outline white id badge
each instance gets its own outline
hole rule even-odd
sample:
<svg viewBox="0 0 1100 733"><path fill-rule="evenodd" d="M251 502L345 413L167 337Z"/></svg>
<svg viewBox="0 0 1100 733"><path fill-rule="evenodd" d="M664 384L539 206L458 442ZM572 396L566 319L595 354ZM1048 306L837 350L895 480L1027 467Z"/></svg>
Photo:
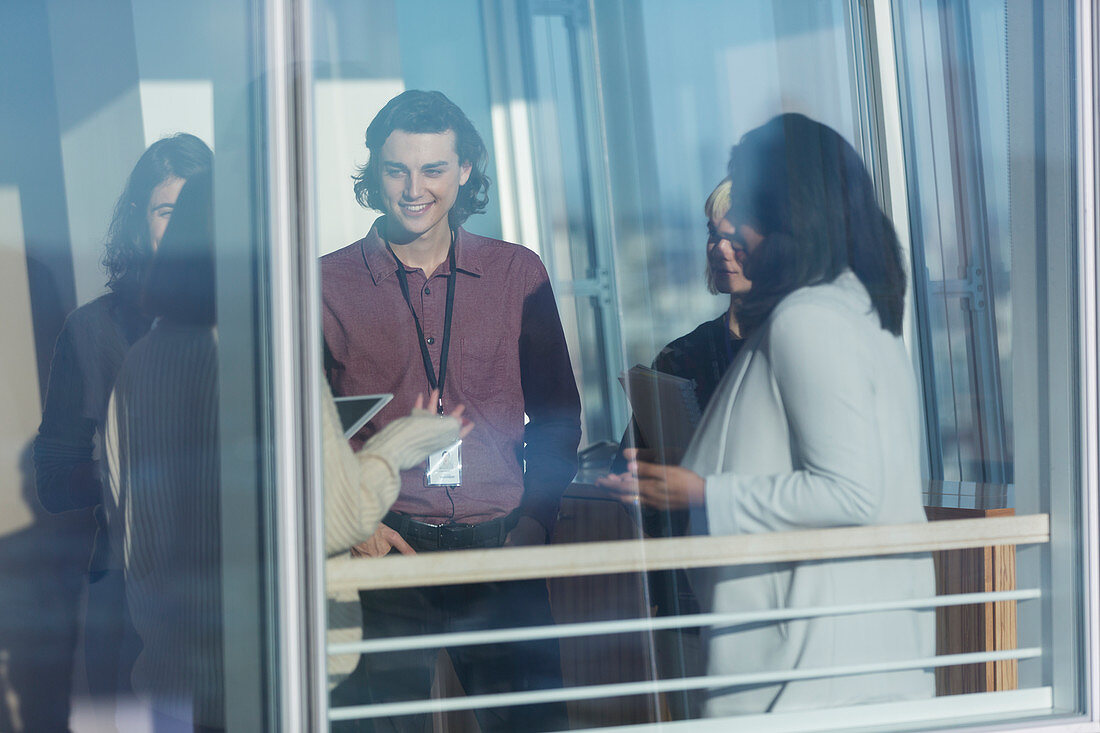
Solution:
<svg viewBox="0 0 1100 733"><path fill-rule="evenodd" d="M450 446L429 456L424 480L425 486L460 486L462 472L461 449L461 439Z"/></svg>

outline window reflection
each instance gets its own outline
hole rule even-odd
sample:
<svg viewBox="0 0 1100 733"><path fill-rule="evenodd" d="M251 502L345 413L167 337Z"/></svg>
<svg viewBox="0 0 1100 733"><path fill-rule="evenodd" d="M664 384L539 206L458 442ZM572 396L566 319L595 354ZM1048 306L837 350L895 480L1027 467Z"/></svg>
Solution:
<svg viewBox="0 0 1100 733"><path fill-rule="evenodd" d="M4 379L22 403L13 405L6 439L26 446L8 469L22 490L5 498L1 563L5 576L0 628L0 730L27 731L224 727L221 626L238 611L255 631L266 623L259 596L243 602L245 583L232 584L232 614L221 601L220 471L264 464L255 436L257 414L244 417L253 428L233 433L237 451L220 463L220 419L245 412L261 374L231 371L220 387L234 394L231 409L223 410L212 349L200 365L187 353L167 349L148 364L123 366L136 348L165 343L173 311L192 296L214 303L212 216L208 200L185 234L172 219L188 184L205 177L205 193L191 193L192 202L211 198L211 148L216 127L233 162L249 148L256 117L233 91L246 85L252 7L247 3L202 3L183 8L143 0L95 6L48 3L9 3L0 8L4 97L21 101L1 123L0 240L11 282L4 282L5 311L17 316L4 333L17 358L4 366ZM231 174L222 174L220 224L235 231L218 246L221 255L251 246L250 223L262 219L260 204L247 198L260 179L247 164L234 167L252 182L241 187ZM240 328L238 312L262 319L246 257L231 296L222 299L230 340L258 357L263 352L250 335L263 332L258 320ZM253 510L236 516L235 534L243 537L260 522L258 485L238 479L229 494L249 495ZM184 239L205 248L205 289L195 288L194 257L177 253ZM130 406L107 408L118 377L147 386L120 397ZM107 445L125 457L125 472L116 464L115 495L109 490ZM256 559L249 568L233 567L229 577L256 579L267 571ZM149 286L155 253L176 260ZM252 702L239 681L233 702L239 711ZM237 655L237 663L260 670L261 659ZM124 429L108 441L108 421ZM168 413L196 409L178 421ZM188 379L208 382L197 393ZM142 295L151 287L160 304ZM235 41L219 46L219 33Z"/></svg>
<svg viewBox="0 0 1100 733"><path fill-rule="evenodd" d="M206 144L192 135L181 135L156 142L143 154L132 171L109 226L104 257L109 293L77 309L68 318L55 347L41 425L34 446L35 478L38 499L47 511L55 513L92 508L97 519L97 532L88 567L91 581L84 622L84 654L91 694L109 694L129 690L134 651L138 645L125 599L125 572L111 553L105 507L105 470L101 452L111 390L128 351L148 331L153 319L142 304L142 290L152 260L171 218L178 195L186 180L209 172L213 156Z"/></svg>
<svg viewBox="0 0 1100 733"><path fill-rule="evenodd" d="M109 488L105 501L113 544L125 582L129 612L142 645L130 675L136 692L149 698L158 727L192 723L198 728L225 729L225 692L222 608L220 478L214 264L212 175L209 170L187 177L143 283L141 306L155 320L149 333L131 346L118 372L106 416L105 447Z"/></svg>

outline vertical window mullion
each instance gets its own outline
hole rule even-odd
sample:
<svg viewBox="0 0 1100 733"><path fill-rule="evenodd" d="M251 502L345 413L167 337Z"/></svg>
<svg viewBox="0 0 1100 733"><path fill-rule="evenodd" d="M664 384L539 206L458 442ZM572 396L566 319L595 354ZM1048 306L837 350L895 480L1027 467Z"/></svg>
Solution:
<svg viewBox="0 0 1100 733"><path fill-rule="evenodd" d="M312 202L311 124L308 100L312 84L310 57L310 0L265 0L265 70L263 87L266 110L269 281L272 328L272 405L274 457L274 608L277 616L275 641L279 662L273 688L281 730L322 729L327 723L324 644L323 506L319 411L320 347L318 269L315 254Z"/></svg>

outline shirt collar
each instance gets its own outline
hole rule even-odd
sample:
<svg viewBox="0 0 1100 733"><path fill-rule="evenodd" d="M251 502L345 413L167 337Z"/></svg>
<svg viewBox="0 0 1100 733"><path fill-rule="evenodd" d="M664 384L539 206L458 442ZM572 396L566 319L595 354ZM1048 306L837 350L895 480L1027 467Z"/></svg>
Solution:
<svg viewBox="0 0 1100 733"><path fill-rule="evenodd" d="M388 249L380 233L379 228L384 218L380 217L375 223L368 234L360 242L363 259L375 285L379 285L397 271L397 262ZM482 276L481 249L480 238L467 232L459 226L456 235L456 263L458 271L476 277ZM449 263L444 262L442 273L448 273Z"/></svg>
<svg viewBox="0 0 1100 733"><path fill-rule="evenodd" d="M481 237L474 235L459 227L456 234L456 263L458 271L480 278L483 273L482 268L483 243Z"/></svg>

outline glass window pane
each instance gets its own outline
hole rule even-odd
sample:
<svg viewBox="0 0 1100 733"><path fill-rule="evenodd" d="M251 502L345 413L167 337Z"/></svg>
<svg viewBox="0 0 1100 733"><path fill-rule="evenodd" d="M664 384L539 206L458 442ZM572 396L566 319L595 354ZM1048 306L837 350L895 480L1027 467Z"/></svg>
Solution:
<svg viewBox="0 0 1100 733"><path fill-rule="evenodd" d="M357 720L442 728L563 729L684 721L701 729L930 729L1084 711L1084 502L1097 488L1082 482L1079 361L1073 9L1070 3L797 1L793 2L490 0L418 3L315 0L313 10L312 141L326 382L336 397L391 393L394 398L353 433L325 463L329 717L337 731ZM455 453L453 421L414 442L415 400L439 381L447 353L443 414L462 404L474 426ZM484 211L468 217L458 206L481 165L467 122L484 144L484 169L492 181ZM653 476L634 488L623 447L654 449ZM470 263L487 241L495 254Z"/></svg>
<svg viewBox="0 0 1100 733"><path fill-rule="evenodd" d="M1077 472L1079 424L1064 410L1082 397L1074 386L1077 356L1075 301L1077 297L1077 213L1071 201L1076 164L1073 144L1063 131L1073 116L1073 59L1066 44L1073 34L1073 16L1068 5L977 3L896 3L894 11L904 134L909 152L907 173L914 261L914 286L920 330L931 480L926 498L931 516L948 518L1049 512L1053 532L1062 533L1070 542L1020 548L1016 557L986 556L987 568L1003 564L1018 585L1071 594L1077 614L1083 613L1077 583L1058 569L1076 563L1082 548L1079 503L1085 490ZM1055 622L1049 599L994 611L994 616L1018 625L1013 643L1042 649L1042 660L1022 660L1017 667L962 668L941 673L938 682L976 690L1007 684L1021 689L1049 687L1057 710L1078 710L1083 702L1073 686L1083 672L1073 650L1081 647L1075 632ZM1069 85L1058 91L1033 76L1040 65ZM979 568L965 571L956 569L957 581L973 588L986 574ZM946 612L938 618L942 628L967 622L967 616ZM1036 178L1034 164L1060 174ZM1037 447L1058 441L1053 452Z"/></svg>
<svg viewBox="0 0 1100 733"><path fill-rule="evenodd" d="M0 247L9 265L3 290L7 352L2 368L7 394L4 440L8 454L0 545L3 586L0 623L0 730L164 730L173 725L252 730L274 724L268 708L274 656L267 640L276 618L266 598L273 561L265 546L270 495L268 386L271 363L266 279L264 129L267 121L260 102L263 3L132 1L101 3L5 3L0 10L0 93L6 101L0 128Z"/></svg>
<svg viewBox="0 0 1100 733"><path fill-rule="evenodd" d="M908 91L911 135L933 140L929 147L918 147L910 179L920 180L919 231L916 259L915 284L930 301L942 299L948 315L945 326L929 330L932 341L947 340L940 348L951 355L935 362L953 365L950 371L933 368L930 377L939 395L939 421L956 424L953 435L930 435L934 454L943 458L932 465L933 478L1012 484L1011 411L1004 408L1004 384L1011 385L1011 266L1012 232L1008 217L1008 139L1007 52L1004 29L1008 14L1003 2L952 7L947 13L931 6L912 7L899 14Z"/></svg>

